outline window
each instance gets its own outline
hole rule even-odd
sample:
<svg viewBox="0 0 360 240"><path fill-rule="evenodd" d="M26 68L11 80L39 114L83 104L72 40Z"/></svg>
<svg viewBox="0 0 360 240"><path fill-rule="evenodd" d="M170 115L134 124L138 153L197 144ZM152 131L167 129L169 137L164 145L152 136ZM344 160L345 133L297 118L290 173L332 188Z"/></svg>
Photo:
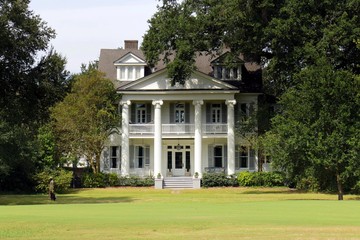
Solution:
<svg viewBox="0 0 360 240"><path fill-rule="evenodd" d="M248 162L249 158L248 153L248 148L244 146L241 146L240 149L240 155L239 153L240 159L240 168L248 168Z"/></svg>
<svg viewBox="0 0 360 240"><path fill-rule="evenodd" d="M255 151L246 146L236 146L235 159L235 165L236 169L250 169L250 170L254 168L254 166L249 166L251 165L249 164L254 165L254 159L251 158L251 152L253 152Z"/></svg>
<svg viewBox="0 0 360 240"><path fill-rule="evenodd" d="M147 117L146 110L146 105L144 104L136 104L136 123L146 123L146 115Z"/></svg>
<svg viewBox="0 0 360 240"><path fill-rule="evenodd" d="M136 79L137 79L141 78L141 68L140 67L136 67L135 78Z"/></svg>
<svg viewBox="0 0 360 240"><path fill-rule="evenodd" d="M122 79L126 79L126 71L125 67L120 67L120 77L121 81Z"/></svg>
<svg viewBox="0 0 360 240"><path fill-rule="evenodd" d="M175 106L175 123L185 123L185 104L183 103L176 103Z"/></svg>
<svg viewBox="0 0 360 240"><path fill-rule="evenodd" d="M117 166L118 164L118 160L120 156L119 147L117 146L111 146L110 149L110 154L111 168L115 168L119 167Z"/></svg>
<svg viewBox="0 0 360 240"><path fill-rule="evenodd" d="M221 146L214 146L213 152L214 154L214 167L219 168L223 167L223 147Z"/></svg>
<svg viewBox="0 0 360 240"><path fill-rule="evenodd" d="M139 145L137 146L131 146L133 150L133 155L131 152L130 154L134 157L131 157L133 160L130 167L133 168L141 168L148 167L150 164L150 147L148 146Z"/></svg>
<svg viewBox="0 0 360 240"><path fill-rule="evenodd" d="M211 107L211 122L214 123L220 123L221 121L221 104L212 104Z"/></svg>
<svg viewBox="0 0 360 240"><path fill-rule="evenodd" d="M253 105L255 104L251 103L241 103L240 105L239 103L240 109L239 108L240 112L240 115L242 120L246 120L250 117L253 112L254 108L253 110Z"/></svg>

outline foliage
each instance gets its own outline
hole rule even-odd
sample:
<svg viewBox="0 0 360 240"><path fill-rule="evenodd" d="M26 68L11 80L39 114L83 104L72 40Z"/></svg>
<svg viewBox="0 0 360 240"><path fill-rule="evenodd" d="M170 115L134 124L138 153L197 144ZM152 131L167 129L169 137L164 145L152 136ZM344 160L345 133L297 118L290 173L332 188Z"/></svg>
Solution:
<svg viewBox="0 0 360 240"><path fill-rule="evenodd" d="M54 181L55 185L55 192L60 193L64 193L68 191L70 187L70 186L73 176L72 172L65 170L61 168L58 168L54 170L46 169L44 171L37 173L34 177L37 183L35 190L38 192L46 193L48 192L50 177L52 177Z"/></svg>
<svg viewBox="0 0 360 240"><path fill-rule="evenodd" d="M0 190L30 190L33 186L32 176L36 169L38 156L37 145L37 139L38 128L49 120L49 113L48 108L63 98L67 90L67 80L68 72L64 70L66 61L62 56L52 49L48 49L49 41L55 37L55 32L37 15L28 9L29 1L3 0L0 3L0 74L1 78L0 101Z"/></svg>
<svg viewBox="0 0 360 240"><path fill-rule="evenodd" d="M70 155L76 158L86 157L95 173L99 172L100 166L100 157L104 143L108 136L111 130L119 125L119 115L117 112L116 102L118 97L116 93L112 82L104 77L104 74L93 68L89 68L88 70L74 77L74 80L71 91L64 99L64 100L51 109L51 114L53 121L54 132L61 151L64 155Z"/></svg>
<svg viewBox="0 0 360 240"><path fill-rule="evenodd" d="M231 186L233 187L238 186L238 183L235 175L228 176L224 173L204 173L202 179L202 187L206 187L204 188L211 187L226 187Z"/></svg>
<svg viewBox="0 0 360 240"><path fill-rule="evenodd" d="M154 186L154 178L152 177L146 177L144 178L136 176L125 177L121 176L117 176L117 174L113 173L105 173L101 172L96 174L92 173L84 173L82 176L82 186L86 188L94 188L109 187L126 186L137 187Z"/></svg>
<svg viewBox="0 0 360 240"><path fill-rule="evenodd" d="M279 172L240 172L237 177L239 184L239 186L262 186L266 187L281 186L285 186L285 179L283 174Z"/></svg>
<svg viewBox="0 0 360 240"><path fill-rule="evenodd" d="M359 73L358 60L360 56L360 52L355 45L360 33L359 18L360 5L358 1L349 0L341 1L322 1L270 0L251 1L245 0L191 0L177 1L163 0L156 14L149 20L150 28L144 37L142 47L149 63L154 64L161 58L165 63L169 62L169 73L174 81L183 82L190 74L193 69L195 53L200 52L212 54L230 50L231 54L228 61L242 53L250 60L263 64L266 68L266 82L269 89L279 97L289 86L296 84L294 74L314 63L314 53L318 49L324 49L330 62L334 68Z"/></svg>
<svg viewBox="0 0 360 240"><path fill-rule="evenodd" d="M273 128L268 134L267 144L273 158L273 163L276 168L285 171L289 178L299 181L303 178L317 179L320 190L325 190L332 186L337 186L337 191L341 200L344 190L352 188L360 176L359 170L360 158L360 144L358 140L360 133L360 78L347 71L336 70L322 57L315 66L305 69L295 77L301 83L287 92L281 99L282 113L273 119ZM329 182L328 176L333 180Z"/></svg>

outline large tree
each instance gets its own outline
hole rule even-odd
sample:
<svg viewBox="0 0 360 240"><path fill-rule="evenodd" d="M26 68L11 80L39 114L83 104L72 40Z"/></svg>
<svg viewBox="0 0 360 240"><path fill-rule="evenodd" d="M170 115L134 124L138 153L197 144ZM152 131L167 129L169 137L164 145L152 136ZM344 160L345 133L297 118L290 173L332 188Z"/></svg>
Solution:
<svg viewBox="0 0 360 240"><path fill-rule="evenodd" d="M326 60L322 59L315 66L307 68L294 77L300 83L286 92L281 98L282 114L276 116L273 120L273 128L268 134L268 142L275 167L281 169L287 173L290 178L299 183L305 179L312 179L317 188L321 190L333 190L337 189L339 200L343 199L344 189L351 190L360 180L360 143L359 139L360 133L360 77L355 75L348 71L339 71L334 69Z"/></svg>
<svg viewBox="0 0 360 240"><path fill-rule="evenodd" d="M111 132L119 126L119 116L116 104L118 96L111 81L105 78L103 73L90 66L86 71L84 68L82 73L74 77L73 85L69 94L51 110L51 114L53 121L54 131L57 142L62 153L76 158L85 157L90 164L95 173L100 172L100 157L106 140Z"/></svg>
<svg viewBox="0 0 360 240"><path fill-rule="evenodd" d="M67 87L67 79L68 73L65 69L66 60L53 50L49 48L49 41L55 37L55 32L38 16L28 9L29 0L0 0L0 77L1 81L0 94L0 182L0 190L17 188L22 189L31 187L31 179L35 169L36 153L36 136L39 127L49 120L48 108L64 97Z"/></svg>
<svg viewBox="0 0 360 240"><path fill-rule="evenodd" d="M359 39L360 31L360 22L359 18L360 4L358 0L326 1L268 0L251 1L247 0L186 0L182 1L170 0L163 0L156 13L149 21L150 28L144 37L142 48L150 64L154 64L161 59L168 62L174 58L168 65L170 77L176 81L183 82L189 75L194 66L195 51L205 51L212 54L226 48L235 56L243 52L248 59L266 65L266 77L269 88L273 94L279 95L294 84L294 73L315 62L313 51L318 48L325 49L327 57L335 69L349 70L355 73L360 73L358 62L360 55L359 49L356 49L354 40Z"/></svg>

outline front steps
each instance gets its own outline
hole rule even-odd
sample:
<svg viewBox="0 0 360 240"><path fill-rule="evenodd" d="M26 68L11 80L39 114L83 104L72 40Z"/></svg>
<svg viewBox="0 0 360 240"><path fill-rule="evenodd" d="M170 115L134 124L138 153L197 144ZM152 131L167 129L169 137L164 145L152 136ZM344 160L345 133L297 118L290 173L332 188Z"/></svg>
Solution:
<svg viewBox="0 0 360 240"><path fill-rule="evenodd" d="M166 189L190 189L194 188L193 179L192 177L167 177L163 179L163 188Z"/></svg>

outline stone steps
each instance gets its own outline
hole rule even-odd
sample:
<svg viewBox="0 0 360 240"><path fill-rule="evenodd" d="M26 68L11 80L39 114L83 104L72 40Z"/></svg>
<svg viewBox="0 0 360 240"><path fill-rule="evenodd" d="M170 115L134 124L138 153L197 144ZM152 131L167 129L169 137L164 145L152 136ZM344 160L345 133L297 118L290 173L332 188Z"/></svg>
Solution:
<svg viewBox="0 0 360 240"><path fill-rule="evenodd" d="M168 178L164 178L163 184L163 188L170 189L181 189L188 188L186 189L193 188L193 181L192 177L166 177Z"/></svg>

